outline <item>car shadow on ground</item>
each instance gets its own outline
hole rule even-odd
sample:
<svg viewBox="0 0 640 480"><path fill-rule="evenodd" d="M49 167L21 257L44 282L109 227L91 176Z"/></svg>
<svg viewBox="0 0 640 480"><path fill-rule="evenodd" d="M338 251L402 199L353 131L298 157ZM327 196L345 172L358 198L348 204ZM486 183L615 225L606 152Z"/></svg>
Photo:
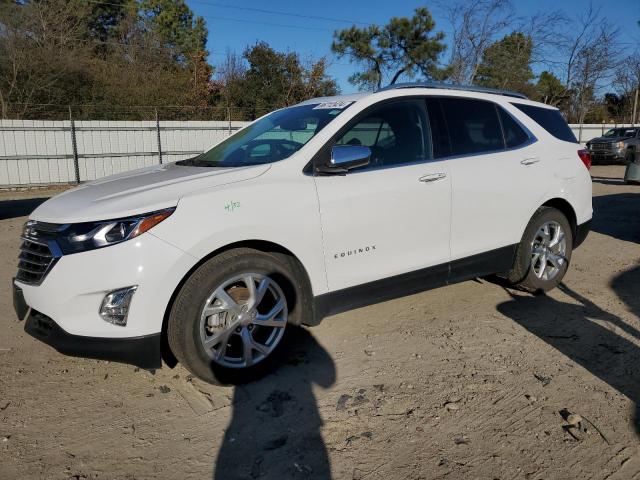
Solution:
<svg viewBox="0 0 640 480"><path fill-rule="evenodd" d="M48 196L43 198L31 198L27 199L5 200L0 201L0 220L4 220L28 215L41 204L48 200Z"/></svg>
<svg viewBox="0 0 640 480"><path fill-rule="evenodd" d="M283 363L271 374L263 378L234 388L232 417L217 455L213 479L228 480L258 478L331 479L330 466L326 447L321 434L322 419L311 387L315 384L328 389L335 381L335 365L329 354L305 328L294 328L287 342L287 353L283 355Z"/></svg>
<svg viewBox="0 0 640 480"><path fill-rule="evenodd" d="M634 404L633 423L636 433L640 439L640 348L636 342L640 342L640 331L617 316L608 312L562 283L559 288L568 298L566 303L545 295L528 296L511 294L512 299L497 306L498 311L510 318L551 346L630 399ZM635 267L617 276L610 285L635 317L640 315L640 267ZM624 333L633 338L634 343L616 332Z"/></svg>
<svg viewBox="0 0 640 480"><path fill-rule="evenodd" d="M637 193L623 193L599 196L593 197L593 203L594 213L593 217L592 230L599 233L611 236L620 240L640 243L640 188Z"/></svg>
<svg viewBox="0 0 640 480"><path fill-rule="evenodd" d="M618 178L616 177L592 177L592 182L607 185L624 185L625 183L623 177Z"/></svg>

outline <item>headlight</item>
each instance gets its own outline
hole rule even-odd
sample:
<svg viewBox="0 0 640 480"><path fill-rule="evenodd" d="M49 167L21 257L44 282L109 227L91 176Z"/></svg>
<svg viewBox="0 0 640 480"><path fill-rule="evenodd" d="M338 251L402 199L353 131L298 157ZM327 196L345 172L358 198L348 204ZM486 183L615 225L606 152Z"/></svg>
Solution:
<svg viewBox="0 0 640 480"><path fill-rule="evenodd" d="M625 144L624 141L620 141L616 143L616 147L619 149L620 149L624 148Z"/></svg>
<svg viewBox="0 0 640 480"><path fill-rule="evenodd" d="M94 222L72 224L62 231L57 239L64 254L68 254L100 248L116 244L136 237L147 231L167 218L174 212L175 208L172 208L131 217Z"/></svg>

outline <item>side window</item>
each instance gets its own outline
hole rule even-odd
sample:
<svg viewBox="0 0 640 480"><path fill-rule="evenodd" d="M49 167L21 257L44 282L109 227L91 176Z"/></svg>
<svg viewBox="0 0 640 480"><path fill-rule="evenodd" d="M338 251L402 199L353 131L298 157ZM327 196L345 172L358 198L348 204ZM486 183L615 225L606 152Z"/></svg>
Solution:
<svg viewBox="0 0 640 480"><path fill-rule="evenodd" d="M504 134L505 141L507 148L514 148L524 144L529 140L529 136L522 128L512 116L500 107L497 106Z"/></svg>
<svg viewBox="0 0 640 480"><path fill-rule="evenodd" d="M385 105L373 110L349 129L335 144L342 145L360 145L369 147L372 152L372 158L369 166L364 168L373 168L381 166L389 166L413 162L422 161L430 157L431 148L428 143L429 138L426 115L422 103L418 101L401 101Z"/></svg>
<svg viewBox="0 0 640 480"><path fill-rule="evenodd" d="M352 145L373 147L379 144L391 145L395 143L395 137L393 132L388 123L381 117L371 115L360 121L335 143L342 145Z"/></svg>
<svg viewBox="0 0 640 480"><path fill-rule="evenodd" d="M496 107L492 102L471 99L444 97L441 102L447 124L451 145L452 155L460 155L473 154L504 149L504 141Z"/></svg>
<svg viewBox="0 0 640 480"><path fill-rule="evenodd" d="M271 155L271 144L267 143L256 143L248 145L246 153L247 153L247 156L253 160L268 160Z"/></svg>

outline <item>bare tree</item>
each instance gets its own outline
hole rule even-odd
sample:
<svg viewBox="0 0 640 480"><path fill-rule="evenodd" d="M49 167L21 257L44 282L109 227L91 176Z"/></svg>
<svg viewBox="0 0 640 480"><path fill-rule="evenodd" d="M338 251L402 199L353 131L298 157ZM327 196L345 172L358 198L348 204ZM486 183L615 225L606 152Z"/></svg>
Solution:
<svg viewBox="0 0 640 480"><path fill-rule="evenodd" d="M466 84L474 83L484 51L498 38L502 37L508 28L514 24L516 17L510 0L454 0L450 2L440 2L439 7L443 12L452 28L448 77L453 83Z"/></svg>
<svg viewBox="0 0 640 480"><path fill-rule="evenodd" d="M617 45L618 29L613 27L606 17L602 16L600 10L590 5L588 9L575 20L568 31L575 33L568 34L561 48L561 53L564 60L562 67L565 88L573 90L573 97L568 114L570 120L583 123L586 116L596 103L596 95L602 86L611 82L615 68L618 64Z"/></svg>
<svg viewBox="0 0 640 480"><path fill-rule="evenodd" d="M635 92L640 86L640 52L635 52L624 59L616 69L613 85L627 106L625 114L631 114L632 106L635 96Z"/></svg>
<svg viewBox="0 0 640 480"><path fill-rule="evenodd" d="M563 46L567 43L566 27L570 24L570 20L564 12L559 10L553 10L549 11L540 11L527 18L522 18L519 20L518 30L531 38L533 43L533 48L531 61L532 65L537 65L549 70L555 70L562 65L562 59L557 57L558 52L562 51Z"/></svg>
<svg viewBox="0 0 640 480"><path fill-rule="evenodd" d="M616 70L613 84L622 95L628 95L634 92L640 85L640 52L634 52L622 61Z"/></svg>
<svg viewBox="0 0 640 480"><path fill-rule="evenodd" d="M51 2L30 2L24 6L5 1L0 8L0 113L4 119L11 115L19 119L29 110L34 110L39 103L56 102L63 89L59 88L64 83L73 85L80 74L81 68L87 57L87 50L81 46L85 28L82 18L86 15L87 7L77 2L49 1Z"/></svg>
<svg viewBox="0 0 640 480"><path fill-rule="evenodd" d="M216 87L222 99L227 119L238 118L243 118L241 114L235 111L235 99L242 94L242 87L241 82L246 72L247 68L242 56L227 48L224 59L216 66Z"/></svg>

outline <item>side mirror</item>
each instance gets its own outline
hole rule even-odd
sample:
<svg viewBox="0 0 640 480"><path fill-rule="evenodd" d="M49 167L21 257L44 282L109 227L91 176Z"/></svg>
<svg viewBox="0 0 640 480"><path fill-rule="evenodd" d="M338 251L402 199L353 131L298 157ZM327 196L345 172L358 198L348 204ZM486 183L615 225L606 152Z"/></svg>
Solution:
<svg viewBox="0 0 640 480"><path fill-rule="evenodd" d="M369 147L353 145L336 145L332 147L330 162L318 169L323 173L345 174L351 169L367 165L369 164L372 153Z"/></svg>

